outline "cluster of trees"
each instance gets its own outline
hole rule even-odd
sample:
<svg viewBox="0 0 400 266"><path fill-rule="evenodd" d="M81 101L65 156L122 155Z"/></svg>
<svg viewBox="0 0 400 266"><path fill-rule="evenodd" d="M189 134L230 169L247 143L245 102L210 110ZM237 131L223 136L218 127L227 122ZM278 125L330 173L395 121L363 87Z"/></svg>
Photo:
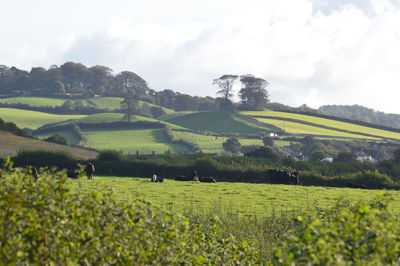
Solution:
<svg viewBox="0 0 400 266"><path fill-rule="evenodd" d="M265 108L269 100L268 97L269 97L267 89L269 82L265 80L249 74L246 75L239 76L237 75L223 75L215 80L214 78L213 84L217 85L220 89L217 94L221 95L220 103L220 107L224 109L232 109L235 107L230 99L234 96L233 91L233 86L238 79L242 85L238 95L241 100L240 108L245 109L256 110Z"/></svg>
<svg viewBox="0 0 400 266"><path fill-rule="evenodd" d="M0 96L42 96L88 98L96 95L120 97L130 97L179 111L188 110L199 111L223 109L230 110L236 107L231 101L233 95L232 88L235 82L239 79L243 86L239 93L242 108L263 108L268 101L268 94L266 90L268 82L263 79L248 75L241 76L233 75L224 75L212 82L221 88L217 93L221 98L191 96L168 89L157 91L150 88L147 81L134 72L124 71L114 75L112 69L99 65L88 67L80 63L66 62L60 66L54 65L47 69L40 67L35 67L28 71L22 70L15 67L0 65Z"/></svg>

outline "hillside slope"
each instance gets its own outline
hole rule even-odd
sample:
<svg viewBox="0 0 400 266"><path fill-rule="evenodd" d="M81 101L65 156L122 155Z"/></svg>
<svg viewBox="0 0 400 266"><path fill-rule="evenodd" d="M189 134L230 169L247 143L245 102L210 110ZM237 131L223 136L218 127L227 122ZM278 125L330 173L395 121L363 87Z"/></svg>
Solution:
<svg viewBox="0 0 400 266"><path fill-rule="evenodd" d="M263 126L258 124L254 121L242 117L234 113L224 112L211 111L209 112L196 112L185 114L178 116L173 116L162 119L167 122L187 128L193 130L206 131L218 133L228 133L235 134L233 133L244 134L256 134L260 132L265 132L276 131L276 128Z"/></svg>
<svg viewBox="0 0 400 266"><path fill-rule="evenodd" d="M53 143L46 142L34 139L17 136L0 130L0 157L13 156L17 155L18 152L24 150L40 150L57 151L64 150L70 152L73 156L84 159L91 159L96 157L98 153L94 151L76 147L72 147Z"/></svg>

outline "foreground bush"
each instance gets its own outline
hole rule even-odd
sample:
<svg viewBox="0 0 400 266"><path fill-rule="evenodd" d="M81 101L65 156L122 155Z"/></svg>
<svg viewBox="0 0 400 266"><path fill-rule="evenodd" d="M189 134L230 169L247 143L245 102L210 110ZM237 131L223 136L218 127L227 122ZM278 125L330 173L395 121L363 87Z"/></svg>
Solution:
<svg viewBox="0 0 400 266"><path fill-rule="evenodd" d="M132 204L120 203L113 200L111 193L104 192L82 193L86 196L70 192L67 187L67 178L61 172L53 175L45 171L40 171L37 183L25 169L9 169L9 163L2 171L0 179L0 264L55 264L59 265L82 264L123 264L127 265L146 264L236 264L240 263L251 264L256 263L257 256L246 243L240 243L232 237L224 238L218 233L217 219L209 228L193 227L186 218L161 211L152 207L145 201L137 201Z"/></svg>
<svg viewBox="0 0 400 266"><path fill-rule="evenodd" d="M313 265L387 265L389 264L400 265L400 220L398 216L388 210L389 198L384 198L371 205L360 203L353 207L341 206L322 220L318 219L307 221L300 216L297 219L301 229L289 233L280 248L276 250L275 255L276 263L290 264L293 263Z"/></svg>

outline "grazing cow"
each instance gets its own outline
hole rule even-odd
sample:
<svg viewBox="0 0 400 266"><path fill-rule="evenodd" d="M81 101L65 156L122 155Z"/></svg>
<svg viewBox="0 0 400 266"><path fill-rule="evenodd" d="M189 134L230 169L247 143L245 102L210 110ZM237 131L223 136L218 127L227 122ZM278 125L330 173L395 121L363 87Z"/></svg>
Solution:
<svg viewBox="0 0 400 266"><path fill-rule="evenodd" d="M286 170L277 170L273 169L275 170L268 170L268 172L269 182L272 184L286 184L299 185L301 184L300 181L298 173L292 173Z"/></svg>
<svg viewBox="0 0 400 266"><path fill-rule="evenodd" d="M164 181L164 179L160 177L159 177L155 174L154 174L151 180L151 182L159 183L163 183Z"/></svg>
<svg viewBox="0 0 400 266"><path fill-rule="evenodd" d="M176 177L175 180L178 181L199 181L199 176L198 178L197 172L196 170L192 170L189 174L190 175L186 176L181 175Z"/></svg>
<svg viewBox="0 0 400 266"><path fill-rule="evenodd" d="M200 178L199 181L202 182L212 183L216 183L216 180L214 178L210 177L202 177L204 178Z"/></svg>
<svg viewBox="0 0 400 266"><path fill-rule="evenodd" d="M95 171L95 169L94 165L90 162L91 163L88 163L85 169L86 175L87 173L87 177L89 180L92 179L93 175Z"/></svg>

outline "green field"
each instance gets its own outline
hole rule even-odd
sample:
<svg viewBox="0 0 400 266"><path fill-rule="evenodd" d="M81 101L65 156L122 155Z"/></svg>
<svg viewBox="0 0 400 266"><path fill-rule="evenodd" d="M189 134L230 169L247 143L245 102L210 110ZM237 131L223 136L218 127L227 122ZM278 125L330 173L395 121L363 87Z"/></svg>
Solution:
<svg viewBox="0 0 400 266"><path fill-rule="evenodd" d="M270 128L261 126L250 120L245 119L233 113L225 112L216 112L212 111L210 112L198 112L181 115L180 116L164 117L163 120L189 129L196 130L206 131L218 133L232 133L251 134L255 134L260 132L264 132L271 131Z"/></svg>
<svg viewBox="0 0 400 266"><path fill-rule="evenodd" d="M209 136L197 134L186 132L177 131L173 131L173 135L177 138L189 142L196 144L204 153L220 153L224 151L222 144L229 138L225 137L221 137ZM263 143L261 139L238 139L242 145L256 145L263 146Z"/></svg>
<svg viewBox="0 0 400 266"><path fill-rule="evenodd" d="M13 98L8 98L0 99L0 103L18 104L18 103L36 107L52 106L50 107L62 106L65 101L64 99L49 98L43 97L11 97Z"/></svg>
<svg viewBox="0 0 400 266"><path fill-rule="evenodd" d="M261 118L257 118L257 120L263 123L273 125L280 128L286 132L292 134L297 134L318 135L322 136L343 137L349 138L368 139L379 139L372 137L349 133L328 129L321 127L313 126L295 122L289 121L285 121L277 119Z"/></svg>
<svg viewBox="0 0 400 266"><path fill-rule="evenodd" d="M138 129L134 130L130 129L96 129L92 130L84 130L83 132L87 139L87 147L95 148L100 150L107 149L119 150L127 154L135 154L137 149L141 154L151 154L153 150L157 154L161 154L170 149L171 153L182 153L187 149L183 146L169 143L164 129Z"/></svg>
<svg viewBox="0 0 400 266"><path fill-rule="evenodd" d="M344 200L355 203L361 200L365 201L372 200L382 192L377 190L303 186L278 185L222 182L213 184L208 183L186 182L167 180L163 183L151 183L149 178L107 177L96 177L92 180L77 180L71 181L71 186L76 187L81 184L83 190L89 191L93 190L98 191L102 186L106 189L111 189L115 192L115 196L118 200L131 201L138 197L143 197L158 206L162 206L171 210L181 212L186 209L197 209L204 212L213 208L219 208L248 216L271 216L275 211L276 215L303 211L311 214L315 212L316 208L325 209L334 207L338 200ZM390 191L394 198L394 208L396 212L400 212L400 191Z"/></svg>
<svg viewBox="0 0 400 266"><path fill-rule="evenodd" d="M256 116L277 117L297 120L315 124L318 125L326 126L343 130L382 137L383 138L400 139L400 133L379 129L359 125L351 123L334 120L315 116L298 114L282 112L272 111L250 111L241 113L245 115Z"/></svg>
<svg viewBox="0 0 400 266"><path fill-rule="evenodd" d="M27 110L23 110L11 108L0 108L0 118L7 122L11 122L15 123L18 127L23 128L28 128L35 129L45 124L58 122L63 121L70 119L76 119L86 117L86 115L63 115L51 114L40 112Z"/></svg>

